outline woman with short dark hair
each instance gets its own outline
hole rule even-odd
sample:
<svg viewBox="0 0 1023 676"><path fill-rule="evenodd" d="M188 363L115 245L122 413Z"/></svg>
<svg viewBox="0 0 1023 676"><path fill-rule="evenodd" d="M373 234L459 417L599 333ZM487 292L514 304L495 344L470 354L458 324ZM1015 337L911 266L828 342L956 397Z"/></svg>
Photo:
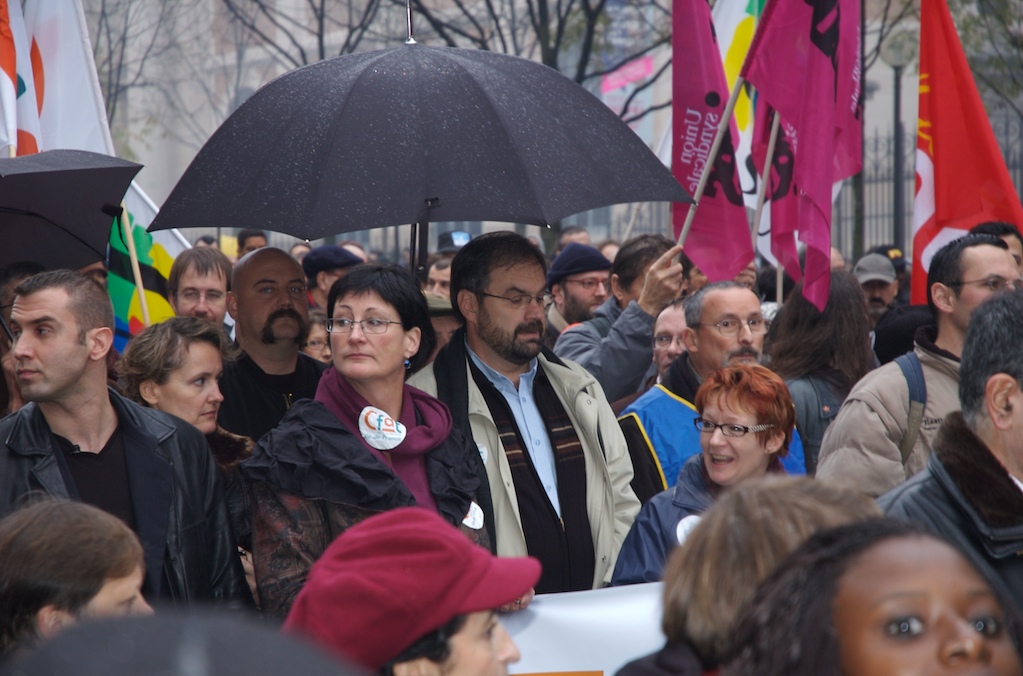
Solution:
<svg viewBox="0 0 1023 676"><path fill-rule="evenodd" d="M328 299L328 328L333 364L322 376L314 399L296 402L278 425L259 441L251 458L242 463L242 471L250 486L252 499L253 550L257 583L264 609L270 615L283 618L309 574L309 568L340 533L374 513L414 504L435 511L478 543L489 547L490 538L480 506L474 501L482 472L478 450L452 424L450 412L441 401L405 384L405 378L428 360L435 340L425 297L409 272L395 266L365 265L353 269L332 286Z"/></svg>

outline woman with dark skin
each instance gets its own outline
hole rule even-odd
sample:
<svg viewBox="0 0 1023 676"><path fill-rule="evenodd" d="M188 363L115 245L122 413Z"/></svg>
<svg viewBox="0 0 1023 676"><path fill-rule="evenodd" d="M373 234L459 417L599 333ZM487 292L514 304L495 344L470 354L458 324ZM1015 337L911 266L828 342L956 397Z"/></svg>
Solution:
<svg viewBox="0 0 1023 676"><path fill-rule="evenodd" d="M1020 657L1021 634L1018 611L957 549L915 525L879 518L819 533L794 552L761 586L736 628L733 658L722 672L723 676L787 676L793 674L857 676L883 676L887 674L991 674L997 676L1017 676L1023 672Z"/></svg>

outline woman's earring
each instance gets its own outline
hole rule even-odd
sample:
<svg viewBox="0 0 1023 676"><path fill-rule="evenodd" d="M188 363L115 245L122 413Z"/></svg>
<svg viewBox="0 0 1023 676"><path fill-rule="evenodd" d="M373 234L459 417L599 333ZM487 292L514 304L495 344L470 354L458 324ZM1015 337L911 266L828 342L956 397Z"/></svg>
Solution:
<svg viewBox="0 0 1023 676"><path fill-rule="evenodd" d="M407 357L404 361L404 367L407 371L411 368L411 362Z"/></svg>

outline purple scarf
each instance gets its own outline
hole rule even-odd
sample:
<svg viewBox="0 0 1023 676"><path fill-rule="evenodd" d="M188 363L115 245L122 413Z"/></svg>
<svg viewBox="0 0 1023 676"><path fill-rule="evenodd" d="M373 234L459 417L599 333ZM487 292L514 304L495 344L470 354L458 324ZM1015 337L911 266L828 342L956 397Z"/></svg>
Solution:
<svg viewBox="0 0 1023 676"><path fill-rule="evenodd" d="M449 409L439 400L417 389L404 384L402 406L399 422L406 427L406 436L399 445L388 451L381 451L369 445L360 432L359 417L365 407L371 406L335 368L328 368L321 378L314 398L328 408L362 443L367 450L391 468L412 493L418 505L436 511L437 507L429 485L425 467L425 454L434 449L449 436L452 428L452 419Z"/></svg>

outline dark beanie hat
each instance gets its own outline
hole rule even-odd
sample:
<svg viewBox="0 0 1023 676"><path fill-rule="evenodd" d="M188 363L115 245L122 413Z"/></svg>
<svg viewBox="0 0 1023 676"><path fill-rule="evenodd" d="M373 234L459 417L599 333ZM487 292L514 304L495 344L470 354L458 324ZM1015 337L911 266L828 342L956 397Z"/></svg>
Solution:
<svg viewBox="0 0 1023 676"><path fill-rule="evenodd" d="M600 251L593 247L573 242L568 244L556 257L550 267L547 276L547 285L548 289L570 275L597 270L609 270L613 264Z"/></svg>
<svg viewBox="0 0 1023 676"><path fill-rule="evenodd" d="M314 279L319 272L345 268L360 264L363 262L359 257L342 247L335 245L324 245L311 249L303 258L301 264L307 279Z"/></svg>

